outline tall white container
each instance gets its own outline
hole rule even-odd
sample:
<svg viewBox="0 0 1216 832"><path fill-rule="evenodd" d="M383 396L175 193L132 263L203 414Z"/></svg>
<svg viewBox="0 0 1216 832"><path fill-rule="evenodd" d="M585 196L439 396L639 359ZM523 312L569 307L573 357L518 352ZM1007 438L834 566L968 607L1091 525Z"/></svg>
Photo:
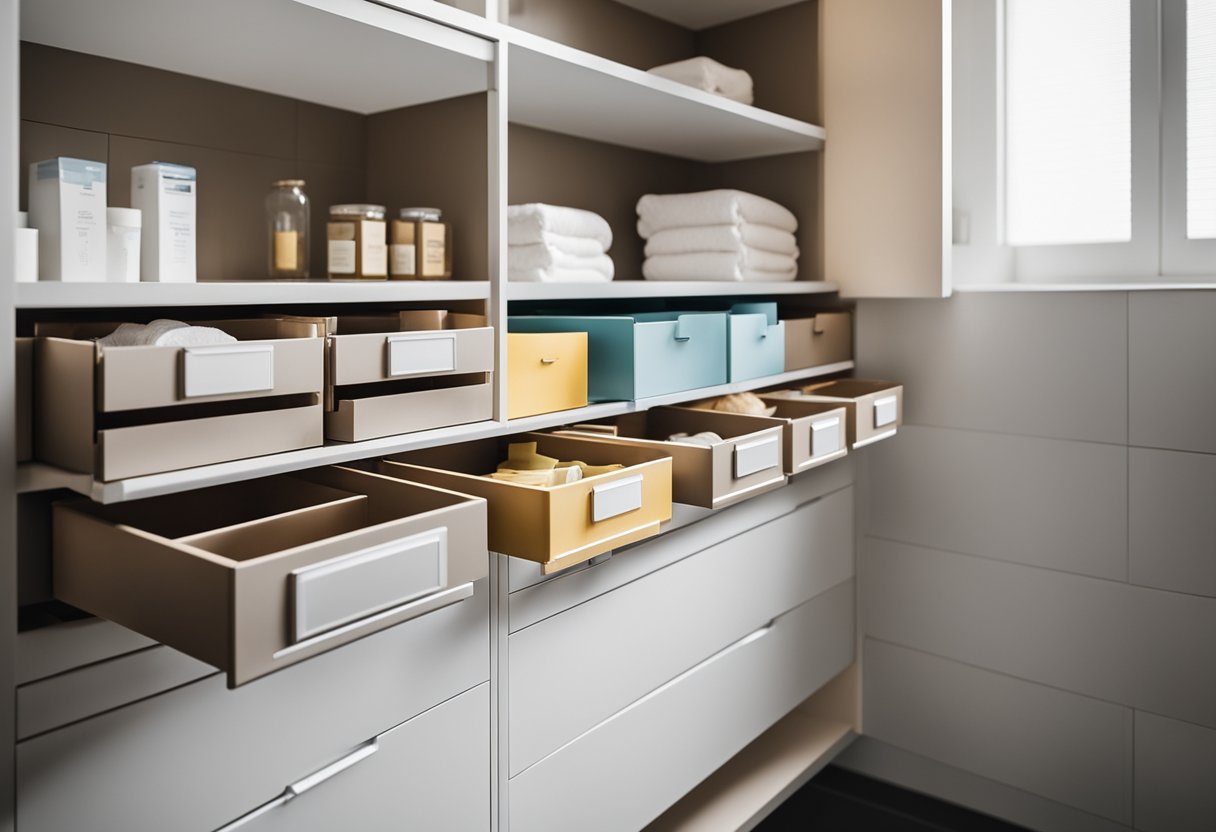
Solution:
<svg viewBox="0 0 1216 832"><path fill-rule="evenodd" d="M41 280L80 282L105 282L107 259L106 218L106 163L63 157L58 157L31 164L29 170L29 225L39 231L39 276Z"/></svg>
<svg viewBox="0 0 1216 832"><path fill-rule="evenodd" d="M197 214L197 175L194 167L156 162L131 168L131 205L142 212L140 277L143 282L196 282Z"/></svg>
<svg viewBox="0 0 1216 832"><path fill-rule="evenodd" d="M140 282L141 240L141 210L131 208L109 207L107 211L107 257L108 261L107 278L108 282Z"/></svg>
<svg viewBox="0 0 1216 832"><path fill-rule="evenodd" d="M18 212L18 221L16 230L15 249L15 264L14 273L16 282L36 282L38 278L38 232L36 228L29 227L27 212Z"/></svg>

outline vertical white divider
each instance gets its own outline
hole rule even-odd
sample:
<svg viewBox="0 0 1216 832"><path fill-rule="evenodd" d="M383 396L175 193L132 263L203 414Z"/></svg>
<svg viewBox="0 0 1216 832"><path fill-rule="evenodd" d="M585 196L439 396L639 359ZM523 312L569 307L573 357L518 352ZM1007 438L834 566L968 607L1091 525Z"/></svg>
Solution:
<svg viewBox="0 0 1216 832"><path fill-rule="evenodd" d="M506 211L508 187L507 108L507 76L508 46L501 39L495 46L495 57L489 68L487 103L488 155L488 239L490 291L490 318L496 334L496 371L494 377L494 418L502 423L506 421L507 362L506 347L507 287L506 244Z"/></svg>

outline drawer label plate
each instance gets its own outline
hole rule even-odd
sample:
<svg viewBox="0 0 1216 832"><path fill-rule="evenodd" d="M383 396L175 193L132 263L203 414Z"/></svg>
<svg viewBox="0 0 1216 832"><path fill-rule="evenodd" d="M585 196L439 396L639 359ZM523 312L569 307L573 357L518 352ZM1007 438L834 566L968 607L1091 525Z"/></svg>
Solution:
<svg viewBox="0 0 1216 832"><path fill-rule="evenodd" d="M842 426L840 416L813 422L810 427L811 433L811 457L817 457L824 456L839 451L843 446Z"/></svg>
<svg viewBox="0 0 1216 832"><path fill-rule="evenodd" d="M388 336L386 340L387 376L394 377L452 372L456 369L456 335L429 335L406 334Z"/></svg>
<svg viewBox="0 0 1216 832"><path fill-rule="evenodd" d="M734 478L739 479L766 470L778 467L781 463L780 433L736 445L734 451Z"/></svg>
<svg viewBox="0 0 1216 832"><path fill-rule="evenodd" d="M185 347L182 354L182 394L184 398L191 398L271 391L274 387L274 346L270 344L235 344L205 347Z"/></svg>
<svg viewBox="0 0 1216 832"><path fill-rule="evenodd" d="M600 522L641 508L643 503L643 475L636 475L593 487L591 495L592 499L592 522Z"/></svg>
<svg viewBox="0 0 1216 832"><path fill-rule="evenodd" d="M898 400L896 396L892 395L876 399L874 402L874 427L879 428L896 422L898 408L897 404Z"/></svg>

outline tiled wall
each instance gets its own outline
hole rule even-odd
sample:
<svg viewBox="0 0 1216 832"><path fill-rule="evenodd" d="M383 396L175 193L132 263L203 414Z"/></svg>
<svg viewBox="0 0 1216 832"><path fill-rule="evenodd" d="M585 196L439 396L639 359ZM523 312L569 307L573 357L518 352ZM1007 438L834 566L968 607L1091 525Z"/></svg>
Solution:
<svg viewBox="0 0 1216 832"><path fill-rule="evenodd" d="M859 551L865 739L845 756L845 764L1040 829L1216 830L1216 292L961 295L948 301L866 301L859 311L859 373L906 383L906 426L896 439L864 451L863 531Z"/></svg>

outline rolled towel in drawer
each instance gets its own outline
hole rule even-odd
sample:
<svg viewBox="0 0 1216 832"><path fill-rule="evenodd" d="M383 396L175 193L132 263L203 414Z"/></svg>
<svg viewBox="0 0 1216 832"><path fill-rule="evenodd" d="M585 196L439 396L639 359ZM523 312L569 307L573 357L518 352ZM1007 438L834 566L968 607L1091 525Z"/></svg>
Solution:
<svg viewBox="0 0 1216 832"><path fill-rule="evenodd" d="M798 224L795 215L779 203L751 193L729 189L722 189L692 193L660 195L650 194L642 196L637 203L638 230L642 237L648 239L655 233L667 229L694 226L751 223L771 226L791 233L797 230Z"/></svg>

